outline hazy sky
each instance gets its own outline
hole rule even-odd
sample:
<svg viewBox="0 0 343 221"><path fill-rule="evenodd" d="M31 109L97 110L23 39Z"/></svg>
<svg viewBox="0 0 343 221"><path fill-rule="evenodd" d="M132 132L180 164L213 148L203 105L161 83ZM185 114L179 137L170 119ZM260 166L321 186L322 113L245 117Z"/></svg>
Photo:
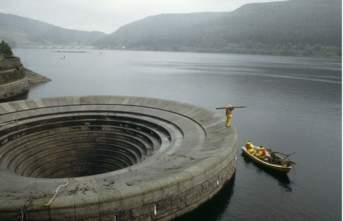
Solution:
<svg viewBox="0 0 343 221"><path fill-rule="evenodd" d="M62 27L83 30L96 30L106 32L112 32L122 25L147 16L164 13L183 13L209 11L231 11L244 4L254 2L267 2L273 0L0 0L0 12L9 13L44 21Z"/></svg>

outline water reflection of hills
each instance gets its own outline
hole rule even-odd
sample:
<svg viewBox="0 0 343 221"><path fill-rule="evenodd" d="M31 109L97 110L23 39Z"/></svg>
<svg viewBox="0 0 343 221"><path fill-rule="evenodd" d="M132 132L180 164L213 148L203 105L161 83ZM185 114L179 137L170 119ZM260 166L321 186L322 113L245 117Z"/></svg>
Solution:
<svg viewBox="0 0 343 221"><path fill-rule="evenodd" d="M222 190L221 190L210 200L203 204L199 207L191 212L186 214L183 216L179 218L175 219L175 221L179 221L200 220L219 220L219 219L227 208L232 196L235 183L235 174L234 174L230 181L226 184L225 185Z"/></svg>
<svg viewBox="0 0 343 221"><path fill-rule="evenodd" d="M264 167L256 163L242 153L241 156L243 156L244 162L248 164L252 163L253 164L254 164L259 171L262 171L269 175L278 181L279 185L284 188L288 192L292 192L292 188L291 185L292 183L287 174L279 172L277 172L271 169L267 168Z"/></svg>

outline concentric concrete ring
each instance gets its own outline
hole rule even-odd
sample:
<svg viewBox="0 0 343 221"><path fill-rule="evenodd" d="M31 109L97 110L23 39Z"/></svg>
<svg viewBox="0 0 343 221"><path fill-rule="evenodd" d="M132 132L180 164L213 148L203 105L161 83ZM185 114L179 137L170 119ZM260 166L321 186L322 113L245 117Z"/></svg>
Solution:
<svg viewBox="0 0 343 221"><path fill-rule="evenodd" d="M34 101L30 100L0 104L0 220L127 220L169 220L192 210L213 196L231 177L234 171L234 160L237 147L235 130L226 128L222 117L201 108L182 103L157 99L133 97L94 96L90 97L66 97L45 99Z"/></svg>

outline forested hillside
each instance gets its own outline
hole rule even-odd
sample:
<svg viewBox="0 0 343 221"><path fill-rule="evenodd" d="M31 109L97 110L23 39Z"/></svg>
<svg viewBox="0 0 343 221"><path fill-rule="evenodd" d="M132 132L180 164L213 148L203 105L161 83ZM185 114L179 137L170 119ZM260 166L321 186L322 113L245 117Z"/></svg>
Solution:
<svg viewBox="0 0 343 221"><path fill-rule="evenodd" d="M233 12L215 13L171 14L165 14L149 17L124 26L110 35L96 42L98 47L105 48L149 50L192 51L217 52L244 53L280 54L287 55L337 56L341 55L341 2L337 0L293 0L291 1L264 3L256 3L245 5Z"/></svg>
<svg viewBox="0 0 343 221"><path fill-rule="evenodd" d="M13 46L43 45L55 44L64 45L89 45L106 34L99 32L92 32L72 30L59 27L43 22L31 19L9 14L0 13L0 39L4 40L8 42Z"/></svg>

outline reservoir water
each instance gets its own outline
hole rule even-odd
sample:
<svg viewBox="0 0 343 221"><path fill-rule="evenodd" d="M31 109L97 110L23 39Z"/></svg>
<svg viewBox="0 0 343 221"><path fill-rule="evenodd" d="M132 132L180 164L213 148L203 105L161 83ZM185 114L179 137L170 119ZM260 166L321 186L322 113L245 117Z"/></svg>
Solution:
<svg viewBox="0 0 343 221"><path fill-rule="evenodd" d="M290 158L297 162L296 168L285 177L260 169L237 153L237 168L235 178L217 197L197 210L187 215L179 220L217 220L222 221L233 220L237 221L311 220L326 221L341 220L341 60L313 58L248 55L214 54L129 51L104 51L90 50L85 53L57 53L53 50L16 49L15 54L20 56L25 66L52 79L49 83L37 87L30 91L29 98L35 99L44 97L82 95L121 95L154 97L190 103L215 111L215 107L226 104L245 105L249 108L234 111L234 126L238 131L240 145L250 138L256 144L262 144L285 153L296 153Z"/></svg>

